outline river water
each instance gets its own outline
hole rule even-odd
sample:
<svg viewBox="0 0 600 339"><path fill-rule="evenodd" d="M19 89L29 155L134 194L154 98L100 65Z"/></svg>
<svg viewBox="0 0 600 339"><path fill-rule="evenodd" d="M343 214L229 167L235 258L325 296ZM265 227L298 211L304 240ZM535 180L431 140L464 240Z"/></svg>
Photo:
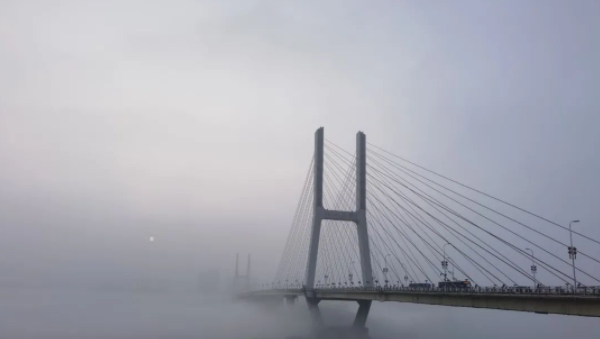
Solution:
<svg viewBox="0 0 600 339"><path fill-rule="evenodd" d="M102 291L20 289L0 289L0 338L13 339L43 338L48 339L175 339L210 338L237 339L282 338L305 335L310 327L307 306L301 302L292 307L267 308L263 306L234 302L227 296L203 296L193 293L157 294ZM410 339L414 338L507 339L533 338L556 339L600 339L600 318L590 318L532 314L515 312L471 309L392 303L382 303L374 302L368 324L373 339L402 338ZM321 302L321 308L326 322L330 325L350 324L356 308L355 303L341 302Z"/></svg>

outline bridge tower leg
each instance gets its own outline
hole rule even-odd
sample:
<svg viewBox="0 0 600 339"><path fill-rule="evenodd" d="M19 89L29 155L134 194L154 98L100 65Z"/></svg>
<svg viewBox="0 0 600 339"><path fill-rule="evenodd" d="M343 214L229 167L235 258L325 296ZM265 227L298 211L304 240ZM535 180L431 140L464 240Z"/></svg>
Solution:
<svg viewBox="0 0 600 339"><path fill-rule="evenodd" d="M332 220L351 221L356 224L357 230L363 286L368 287L373 286L369 241L366 212L366 137L364 133L358 131L356 139L356 211L337 211L325 209L323 205L323 181L324 159L324 130L321 126L315 134L314 172L313 220L309 248L305 285L306 290L305 295L314 320L318 317L318 324L322 324L318 307L319 300L315 298L314 287L321 227L323 220ZM364 302L360 301L357 315L353 326L364 328L370 308L371 302Z"/></svg>
<svg viewBox="0 0 600 339"><path fill-rule="evenodd" d="M372 276L373 278L371 262L368 230L367 226L366 203L367 194L366 185L366 135L362 132L358 132L356 136L356 152L357 156L356 163L356 202L357 206L356 215L356 222L362 274L363 286L370 287L373 285Z"/></svg>
<svg viewBox="0 0 600 339"><path fill-rule="evenodd" d="M317 261L318 249L320 238L320 233L323 216L323 180L324 158L324 131L322 127L316 131L315 136L314 166L313 209L313 220L309 248L309 255L306 274L307 274L305 285L307 290L313 290L314 288Z"/></svg>

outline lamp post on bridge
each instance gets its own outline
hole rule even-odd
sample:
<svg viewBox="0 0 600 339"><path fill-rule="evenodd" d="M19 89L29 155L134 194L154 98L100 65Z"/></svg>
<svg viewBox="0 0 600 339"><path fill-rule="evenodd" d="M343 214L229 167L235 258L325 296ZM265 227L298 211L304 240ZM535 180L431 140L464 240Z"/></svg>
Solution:
<svg viewBox="0 0 600 339"><path fill-rule="evenodd" d="M388 265L387 257L391 255L389 253L384 256L384 262L385 266L382 270L382 272L384 276L384 286L387 286L388 284L388 279L387 274L389 270Z"/></svg>
<svg viewBox="0 0 600 339"><path fill-rule="evenodd" d="M348 265L348 277L351 285L353 285L353 274L351 268L350 270L350 266L355 267L352 265L356 262L355 261L351 261Z"/></svg>
<svg viewBox="0 0 600 339"><path fill-rule="evenodd" d="M532 274L534 283L534 289L538 288L537 287L537 283L536 276L537 267L535 265L535 261L534 252L531 248L527 248L525 249L531 251L532 262L531 269Z"/></svg>
<svg viewBox="0 0 600 339"><path fill-rule="evenodd" d="M443 250L444 258L443 256L442 266L444 270L444 274L443 272L444 278L444 282L447 282L447 273L448 263L446 259L446 247L447 245L451 245L451 243L447 243L443 245Z"/></svg>
<svg viewBox="0 0 600 339"><path fill-rule="evenodd" d="M578 223L581 221L579 220L573 220L569 223L570 241L570 246L568 249L569 256L572 260L573 274L573 279L574 283L573 288L574 294L577 289L576 270L575 265L575 261L577 253L577 249L573 245L572 232L571 225L574 223Z"/></svg>
<svg viewBox="0 0 600 339"><path fill-rule="evenodd" d="M406 286L408 286L408 278L409 280L406 269L403 263L401 261L400 264L403 270L404 274L404 281Z"/></svg>

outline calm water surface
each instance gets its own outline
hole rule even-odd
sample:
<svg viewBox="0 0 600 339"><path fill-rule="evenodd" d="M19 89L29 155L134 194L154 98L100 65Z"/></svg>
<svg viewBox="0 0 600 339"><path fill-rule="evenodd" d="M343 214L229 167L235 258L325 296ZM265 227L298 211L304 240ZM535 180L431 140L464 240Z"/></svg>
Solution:
<svg viewBox="0 0 600 339"><path fill-rule="evenodd" d="M227 296L203 296L193 293L165 294L133 293L106 291L99 292L27 289L0 290L0 338L89 339L140 339L171 338L176 339L201 338L245 339L262 338L283 338L294 335L305 335L309 327L308 312L305 303L299 302L293 307L283 307L275 310L253 305L232 302ZM592 318L543 315L502 311L495 311L390 303L374 303L368 324L372 337L376 339L399 338L456 339L517 339L524 338L565 339L600 339L600 319ZM353 303L335 302L321 302L322 310L327 324L340 325L351 323L356 307Z"/></svg>

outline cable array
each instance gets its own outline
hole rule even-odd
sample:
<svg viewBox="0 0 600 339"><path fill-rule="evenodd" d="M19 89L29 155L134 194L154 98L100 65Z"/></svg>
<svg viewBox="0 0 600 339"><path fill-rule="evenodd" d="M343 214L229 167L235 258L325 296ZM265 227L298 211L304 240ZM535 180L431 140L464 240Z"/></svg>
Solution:
<svg viewBox="0 0 600 339"><path fill-rule="evenodd" d="M373 273L372 281L379 286L408 286L412 284L437 284L444 281L453 282L467 281L474 286L553 286L573 284L572 263L566 255L570 245L563 239L558 238L557 233L568 231L565 226L424 167L369 143L367 158L367 218ZM316 271L316 288L343 288L361 286L361 268L356 227L353 223L327 220L322 223ZM304 286L313 211L313 159L310 165L285 248L273 285L290 288ZM329 141L325 142L323 199L325 208L333 210L352 211L356 209L356 156ZM591 253L598 253L600 241L580 232L572 231L580 240L576 270L578 286L599 285L598 265L600 260ZM547 232L547 225L554 227L557 232Z"/></svg>

